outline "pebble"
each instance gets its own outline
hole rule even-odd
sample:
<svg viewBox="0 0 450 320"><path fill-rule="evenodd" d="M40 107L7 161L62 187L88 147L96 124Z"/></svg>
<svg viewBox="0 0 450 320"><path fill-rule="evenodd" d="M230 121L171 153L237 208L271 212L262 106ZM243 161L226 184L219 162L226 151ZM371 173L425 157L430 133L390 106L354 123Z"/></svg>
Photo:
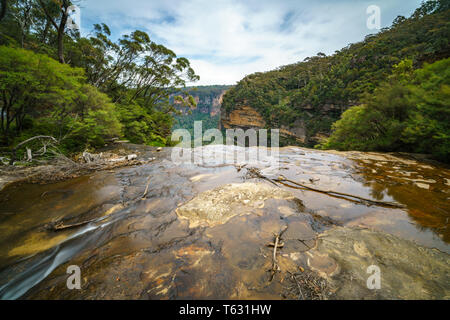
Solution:
<svg viewBox="0 0 450 320"><path fill-rule="evenodd" d="M424 183L420 183L416 182L415 185L420 188L426 189L428 190L430 186L429 185Z"/></svg>

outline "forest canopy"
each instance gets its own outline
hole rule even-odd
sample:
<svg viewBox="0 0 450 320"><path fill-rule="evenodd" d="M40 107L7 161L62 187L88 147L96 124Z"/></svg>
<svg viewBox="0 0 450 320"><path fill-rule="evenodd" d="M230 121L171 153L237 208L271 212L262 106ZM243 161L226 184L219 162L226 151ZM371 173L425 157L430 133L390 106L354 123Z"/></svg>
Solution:
<svg viewBox="0 0 450 320"><path fill-rule="evenodd" d="M413 71L411 60L405 60L394 67L394 71L387 82L378 87L373 93L365 97L362 105L352 107L343 113L341 119L334 123L332 135L322 147L343 150L371 150L394 151L399 150L422 153L432 153L436 158L449 162L450 146L450 57L431 64L425 64L423 68Z"/></svg>
<svg viewBox="0 0 450 320"><path fill-rule="evenodd" d="M94 25L89 37L82 37L78 31L68 27L69 8L77 1L29 0L9 0L2 3L0 25L0 104L1 126L0 147L7 148L34 135L43 134L55 137L65 152L76 152L85 148L103 146L106 140L116 137L124 138L132 142L160 146L168 145L175 110L169 98L175 90L186 107L194 107L195 103L184 89L187 82L194 82L199 79L187 59L176 55L172 50L154 42L146 32L137 30L115 41L111 40L111 32L108 26L100 22Z"/></svg>
<svg viewBox="0 0 450 320"><path fill-rule="evenodd" d="M306 126L306 145L329 148L388 151L403 151L429 153L442 160L448 161L450 152L448 118L449 103L448 94L448 58L450 54L450 0L434 0L424 2L408 19L400 15L393 22L392 26L372 35L368 35L362 42L351 44L329 56L321 53L297 63L280 67L273 71L251 74L243 79L225 95L222 110L228 113L238 106L245 104L254 108L264 117L268 129L292 125L301 118ZM327 143L318 138L330 134L334 131ZM384 121L391 116L389 124Z"/></svg>
<svg viewBox="0 0 450 320"><path fill-rule="evenodd" d="M1 0L0 16L0 150L6 150L35 135L48 135L56 138L64 152L69 153L102 146L111 138L122 138L132 142L156 146L170 145L170 134L173 127L190 126L195 119L208 120L207 126L215 127L219 117L209 118L195 110L196 103L185 84L199 80L187 58L177 56L172 50L154 42L146 32L137 30L112 41L110 28L100 21L93 26L89 36L83 37L78 31L68 27L70 6L79 2L66 0ZM241 104L250 105L262 115L268 128L290 127L300 119L306 126L306 146L325 148L432 153L438 160L449 161L448 92L449 88L448 68L450 29L450 0L430 0L425 2L408 18L399 15L390 27L368 36L361 42L349 45L331 55L321 53L297 63L280 67L272 71L249 75L228 91L223 98L222 111L228 113ZM214 87L197 90L196 96L211 95ZM194 113L184 112L187 117L180 116L180 108L192 108ZM323 136L330 136L325 142Z"/></svg>

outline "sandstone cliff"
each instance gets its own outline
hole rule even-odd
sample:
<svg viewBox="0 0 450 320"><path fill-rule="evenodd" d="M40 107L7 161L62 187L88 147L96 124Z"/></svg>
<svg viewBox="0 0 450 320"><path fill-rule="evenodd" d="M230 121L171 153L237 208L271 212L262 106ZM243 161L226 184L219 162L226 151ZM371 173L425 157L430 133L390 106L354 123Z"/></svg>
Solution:
<svg viewBox="0 0 450 320"><path fill-rule="evenodd" d="M220 122L221 128L228 129L241 128L245 130L251 128L256 130L266 128L266 122L259 112L250 106L246 105L238 105L229 113L222 109ZM280 136L293 139L298 143L305 144L306 134L306 129L304 121L298 118L291 126L281 126L280 130Z"/></svg>
<svg viewBox="0 0 450 320"><path fill-rule="evenodd" d="M224 95L231 86L200 86L192 90L187 89L193 97L197 105L196 109L191 111L200 114L207 114L213 117L220 114L220 110ZM173 103L177 109L186 115L189 110L185 107L183 107L181 103L173 100Z"/></svg>
<svg viewBox="0 0 450 320"><path fill-rule="evenodd" d="M223 129L239 128L248 129L252 128L257 129L265 127L266 123L260 114L256 110L249 106L243 105L238 107L228 114L224 110L221 114L221 125Z"/></svg>

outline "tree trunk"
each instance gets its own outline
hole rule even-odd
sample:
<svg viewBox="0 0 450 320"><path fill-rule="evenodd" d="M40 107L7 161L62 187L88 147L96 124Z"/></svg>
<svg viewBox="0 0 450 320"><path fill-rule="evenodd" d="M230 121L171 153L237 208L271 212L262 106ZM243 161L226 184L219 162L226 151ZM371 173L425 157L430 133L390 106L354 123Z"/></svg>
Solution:
<svg viewBox="0 0 450 320"><path fill-rule="evenodd" d="M68 8L70 5L70 1L66 0L59 4L61 11L61 17L58 25L47 9L46 5L42 0L38 0L39 3L48 20L54 26L57 31L57 44L58 58L60 63L65 63L64 56L64 41L65 29L68 19Z"/></svg>
<svg viewBox="0 0 450 320"><path fill-rule="evenodd" d="M67 8L69 6L61 8L63 11L60 23L58 30L58 54L59 62L64 64L65 63L64 56L64 32L68 17ZM66 4L62 5L65 6L65 5Z"/></svg>
<svg viewBox="0 0 450 320"><path fill-rule="evenodd" d="M47 37L48 32L51 25L51 23L48 19L45 26L45 27L43 31L42 38L41 36L41 41L42 43L46 43Z"/></svg>

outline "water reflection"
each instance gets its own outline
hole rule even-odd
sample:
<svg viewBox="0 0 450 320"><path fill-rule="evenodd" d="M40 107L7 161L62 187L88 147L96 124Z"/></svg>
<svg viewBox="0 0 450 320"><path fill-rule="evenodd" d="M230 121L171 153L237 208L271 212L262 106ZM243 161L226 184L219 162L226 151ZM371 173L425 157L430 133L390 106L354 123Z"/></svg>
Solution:
<svg viewBox="0 0 450 320"><path fill-rule="evenodd" d="M205 165L176 165L170 161L170 149L156 154L149 148L142 146L129 146L130 151L145 158L158 157L152 164L99 173L50 185L13 185L0 192L0 297L50 298L85 299L118 298L280 298L281 284L275 282L267 286L267 269L271 267L270 250L266 246L275 232L287 224L291 227L280 263L286 271L296 267L308 268L305 247L294 237L307 234L309 238L331 227L316 217L323 217L347 227L361 227L372 228L410 240L426 247L434 247L450 253L448 223L450 209L448 181L450 174L448 169L385 156L362 153L331 153L299 148L285 148L280 150L281 162L280 169L263 164L259 168L264 175L275 178L282 175L292 180L310 184L318 189L338 191L376 200L395 201L407 205L406 210L371 206L331 197L323 194L280 186L302 201L302 210L297 202L289 199L267 200L254 206L247 213L247 199L241 199L236 195L235 210L239 213L225 223L211 227L200 226L190 229L189 222L178 217L175 210L201 193L228 184L245 182L245 169L237 170L233 165L215 166L213 160ZM64 287L67 263L82 265L84 279L82 292L69 291ZM57 232L46 229L47 224L62 219L67 223L94 221L81 227ZM146 197L142 197L148 181L150 182ZM253 178L254 183L265 183Z"/></svg>
<svg viewBox="0 0 450 320"><path fill-rule="evenodd" d="M409 216L420 231L430 230L447 243L450 243L449 217L450 219L450 190L447 182L450 177L450 171L446 168L442 166L432 166L415 163L405 163L392 161L388 162L364 162L360 160L356 160L361 169L361 174L365 181L363 185L372 187L372 197L379 199L383 199L384 195L388 195L396 201L406 205Z"/></svg>

